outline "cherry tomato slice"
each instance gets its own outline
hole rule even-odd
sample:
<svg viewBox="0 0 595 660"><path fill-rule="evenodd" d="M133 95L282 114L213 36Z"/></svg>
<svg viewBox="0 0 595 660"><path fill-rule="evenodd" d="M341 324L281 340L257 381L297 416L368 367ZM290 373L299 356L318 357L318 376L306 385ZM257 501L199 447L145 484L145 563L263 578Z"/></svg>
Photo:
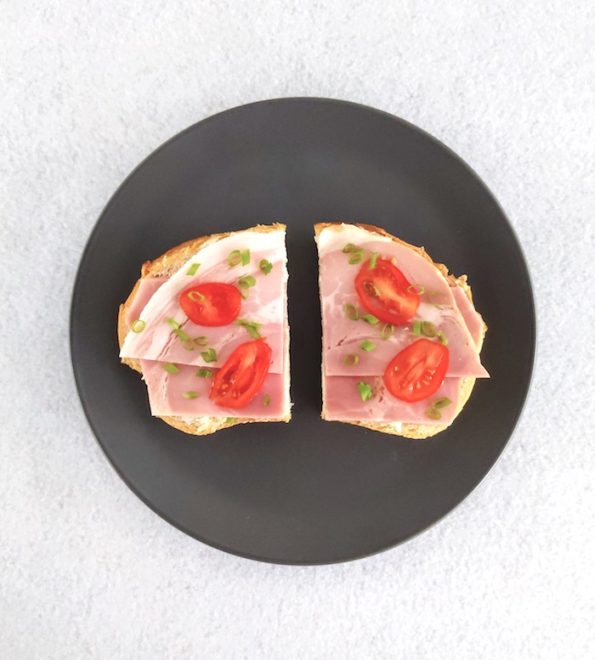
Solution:
<svg viewBox="0 0 595 660"><path fill-rule="evenodd" d="M255 396L262 386L271 364L272 350L262 339L240 344L228 358L223 366L216 374L213 380L209 397L217 405L229 408L241 408L247 405Z"/></svg>
<svg viewBox="0 0 595 660"><path fill-rule="evenodd" d="M229 284L216 282L208 282L191 286L183 291L180 295L179 302L184 312L194 324L206 326L224 326L235 320L239 315L242 301L240 291L234 286Z"/></svg>
<svg viewBox="0 0 595 660"><path fill-rule="evenodd" d="M387 366L384 373L384 383L389 392L395 397L407 402L416 402L427 398L436 392L444 380L449 362L449 349L442 344L425 339L419 339L402 350L395 356Z"/></svg>
<svg viewBox="0 0 595 660"><path fill-rule="evenodd" d="M371 268L369 259L363 264L355 280L355 287L362 306L381 321L395 325L404 325L413 317L420 303L420 297L415 289L397 267L389 259L377 258L375 268Z"/></svg>

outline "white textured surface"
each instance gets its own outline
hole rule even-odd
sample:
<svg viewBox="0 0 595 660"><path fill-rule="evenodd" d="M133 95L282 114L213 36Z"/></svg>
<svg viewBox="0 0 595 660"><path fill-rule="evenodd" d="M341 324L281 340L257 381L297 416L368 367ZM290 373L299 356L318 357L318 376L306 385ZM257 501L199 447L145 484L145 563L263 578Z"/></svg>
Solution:
<svg viewBox="0 0 595 660"><path fill-rule="evenodd" d="M595 478L593 290L595 191L595 11L592 0L409 2L306 1L38 2L0 2L0 280L2 307L0 345L0 658L190 658L591 658L595 656ZM125 175L160 142L206 115L247 101L289 95L331 96L363 102L401 115L441 138L476 168L507 210L526 250L536 291L540 326L537 371L525 414L507 451L486 480L456 512L424 535L393 551L356 563L320 568L275 567L235 558L203 546L164 523L131 494L105 460L86 425L72 382L67 339L69 297L81 251L100 210Z"/></svg>

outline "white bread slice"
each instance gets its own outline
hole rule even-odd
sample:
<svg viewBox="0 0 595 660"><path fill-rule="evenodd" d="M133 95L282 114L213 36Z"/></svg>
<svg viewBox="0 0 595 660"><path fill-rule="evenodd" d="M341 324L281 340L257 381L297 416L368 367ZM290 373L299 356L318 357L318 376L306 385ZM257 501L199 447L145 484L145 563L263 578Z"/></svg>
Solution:
<svg viewBox="0 0 595 660"><path fill-rule="evenodd" d="M377 235L389 238L393 241L416 252L437 268L451 286L458 286L462 288L469 300L473 302L471 288L467 282L467 275L456 277L450 274L447 267L443 264L434 262L423 247L417 247L403 241L392 235L381 228L367 224L343 222L322 222L314 225L316 242L323 229L329 228L338 232L342 231L345 224L355 226L368 231L372 240ZM435 435L445 430L450 425L432 424L416 424L396 422L390 423L384 423L365 421L345 420L341 423L348 423L364 427L387 434L396 435L412 439L424 439ZM454 419L458 416L469 398L475 384L475 377L462 378L460 383L458 405ZM323 372L322 382L323 394L323 405L321 416L325 420L325 381ZM479 346L480 351L488 327L484 324Z"/></svg>
<svg viewBox="0 0 595 660"><path fill-rule="evenodd" d="M204 246L226 238L234 234L238 234L247 231L262 233L287 229L284 224L274 223L270 225L258 225L242 231L207 235L190 240L172 248L154 260L145 262L141 268L141 277L136 283L125 302L120 305L119 309L117 325L118 342L121 349L130 328L127 318L129 309L139 288L142 279L152 277L170 277ZM196 435L207 435L224 428L228 428L240 424L258 422L289 422L291 418L290 404L282 417L261 419L205 416L192 417L168 416L160 417L164 422L177 429L186 433ZM287 325L285 340L285 385L288 391L290 379L289 344L289 329ZM136 371L142 374L140 362L132 358L121 358L121 362Z"/></svg>

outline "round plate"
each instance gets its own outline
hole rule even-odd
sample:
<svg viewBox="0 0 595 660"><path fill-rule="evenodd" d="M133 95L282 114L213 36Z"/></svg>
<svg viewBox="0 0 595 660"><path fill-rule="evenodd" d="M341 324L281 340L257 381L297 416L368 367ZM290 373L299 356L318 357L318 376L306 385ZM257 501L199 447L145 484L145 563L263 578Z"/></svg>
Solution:
<svg viewBox="0 0 595 660"><path fill-rule="evenodd" d="M423 131L389 114L352 103L326 99L298 98L266 101L235 108L199 122L161 146L128 177L105 208L85 248L74 289L71 316L71 349L77 386L86 415L106 455L132 490L160 516L195 538L228 552L269 562L308 564L339 562L381 551L412 537L448 513L470 493L490 469L508 441L523 406L531 376L535 342L535 324L532 291L522 251L501 208L475 173L454 153ZM116 333L117 310L137 279L141 263L192 237L276 221L287 223L293 414L291 424L246 424L205 437L187 436L150 415L146 390L138 374L119 363ZM468 273L477 306L490 326L481 358L492 378L478 381L470 401L450 429L429 440L415 441L321 420L320 315L313 223L322 220L360 221L378 225L412 244L424 246L435 260L447 264L454 274Z"/></svg>

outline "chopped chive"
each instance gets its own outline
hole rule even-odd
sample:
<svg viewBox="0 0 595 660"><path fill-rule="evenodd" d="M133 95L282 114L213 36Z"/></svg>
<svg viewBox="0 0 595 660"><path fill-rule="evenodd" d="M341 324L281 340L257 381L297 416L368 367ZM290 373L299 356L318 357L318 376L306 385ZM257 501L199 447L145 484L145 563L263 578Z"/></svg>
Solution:
<svg viewBox="0 0 595 660"><path fill-rule="evenodd" d="M211 369L206 368L202 367L202 368L197 369L196 376L203 378L208 378L212 377L213 373Z"/></svg>
<svg viewBox="0 0 595 660"><path fill-rule="evenodd" d="M262 259L259 263L259 267L262 272L266 275L268 275L271 271L273 267L272 263L266 259Z"/></svg>
<svg viewBox="0 0 595 660"><path fill-rule="evenodd" d="M373 315L371 314L366 314L361 317L365 322L366 322L371 325L377 325L379 321L379 319Z"/></svg>
<svg viewBox="0 0 595 660"><path fill-rule="evenodd" d="M357 385L358 390L361 400L365 402L373 397L373 391L371 386L367 383L363 381L359 381Z"/></svg>
<svg viewBox="0 0 595 660"><path fill-rule="evenodd" d="M240 319L239 319L236 324L244 328L253 339L260 339L261 337L259 331L262 325L262 324L244 319Z"/></svg>
<svg viewBox="0 0 595 660"><path fill-rule="evenodd" d="M348 243L343 247L342 252L346 254L356 252L360 249L352 243Z"/></svg>
<svg viewBox="0 0 595 660"><path fill-rule="evenodd" d="M190 342L191 340L187 333L182 329L180 324L173 318L166 319L168 324L179 339L184 342ZM192 348L187 350L193 350Z"/></svg>
<svg viewBox="0 0 595 660"><path fill-rule="evenodd" d="M358 250L354 252L353 252L350 257L348 261L349 265L354 265L359 263L362 261L363 257L363 252L362 250Z"/></svg>
<svg viewBox="0 0 595 660"><path fill-rule="evenodd" d="M209 342L208 337L204 336L198 336L200 337L196 337L193 339L194 343L200 346L207 346Z"/></svg>
<svg viewBox="0 0 595 660"><path fill-rule="evenodd" d="M369 265L370 269L375 269L377 264L377 261L379 257L379 253L372 253L369 260Z"/></svg>
<svg viewBox="0 0 595 660"><path fill-rule="evenodd" d="M175 364L171 363L162 363L162 368L171 375L179 373L179 369Z"/></svg>
<svg viewBox="0 0 595 660"><path fill-rule="evenodd" d="M198 392L194 391L187 391L183 393L183 397L186 399L194 399L198 397L199 396Z"/></svg>
<svg viewBox="0 0 595 660"><path fill-rule="evenodd" d="M415 320L411 327L411 331L414 336L421 336L422 332L422 322L419 320Z"/></svg>
<svg viewBox="0 0 595 660"><path fill-rule="evenodd" d="M448 345L448 340L444 333L441 331L439 331L437 336L440 341L444 346Z"/></svg>
<svg viewBox="0 0 595 660"><path fill-rule="evenodd" d="M263 399L263 406L268 407L270 404L271 399L269 394L264 394Z"/></svg>
<svg viewBox="0 0 595 660"><path fill-rule="evenodd" d="M383 327L381 331L381 337L383 340L387 340L393 335L394 331L394 327L391 323L386 323Z"/></svg>
<svg viewBox="0 0 595 660"><path fill-rule="evenodd" d="M422 321L421 326L421 331L423 335L430 338L438 336L438 330L436 326L432 323L427 321Z"/></svg>
<svg viewBox="0 0 595 660"><path fill-rule="evenodd" d="M201 352L201 355L205 362L215 362L217 359L217 355L215 349L211 348L209 348L205 351Z"/></svg>
<svg viewBox="0 0 595 660"><path fill-rule="evenodd" d="M186 274L188 276L194 276L197 272L200 266L200 263L194 263L187 269Z"/></svg>
<svg viewBox="0 0 595 660"><path fill-rule="evenodd" d="M251 275L245 275L238 280L238 285L242 288L248 288L253 287L256 283L256 282L255 278Z"/></svg>
<svg viewBox="0 0 595 660"><path fill-rule="evenodd" d="M444 408L450 405L451 405L452 401L447 397L443 397L435 401L433 405L434 408L439 409Z"/></svg>
<svg viewBox="0 0 595 660"><path fill-rule="evenodd" d="M134 321L133 321L131 325L131 330L136 333L140 333L145 327L146 326L145 321L141 320L142 319L138 319Z"/></svg>
<svg viewBox="0 0 595 660"><path fill-rule="evenodd" d="M238 265L242 262L241 252L238 250L233 250L229 255L227 259L227 262L230 267L234 267Z"/></svg>
<svg viewBox="0 0 595 660"><path fill-rule="evenodd" d="M418 286L412 284L408 286L406 291L409 293L415 293L420 296L424 294L425 290L426 289L422 286L418 287Z"/></svg>
<svg viewBox="0 0 595 660"><path fill-rule="evenodd" d="M241 263L242 265L246 265L250 263L250 249L246 249L241 251L240 255Z"/></svg>
<svg viewBox="0 0 595 660"><path fill-rule="evenodd" d="M361 349L367 352L371 352L372 351L376 348L376 344L369 340L364 340L360 345Z"/></svg>
<svg viewBox="0 0 595 660"><path fill-rule="evenodd" d="M440 411L436 408L435 407L431 407L426 410L426 416L432 419L436 420L441 419L441 415Z"/></svg>
<svg viewBox="0 0 595 660"><path fill-rule="evenodd" d="M188 294L188 299L192 301L193 302L201 302L205 300L205 296L201 293L198 291L190 291Z"/></svg>
<svg viewBox="0 0 595 660"><path fill-rule="evenodd" d="M347 354L343 359L344 364L348 366L352 366L356 365L359 361L359 355L355 354Z"/></svg>
<svg viewBox="0 0 595 660"><path fill-rule="evenodd" d="M359 312L357 308L352 304L344 304L343 308L345 315L351 320L355 321L359 319Z"/></svg>
<svg viewBox="0 0 595 660"><path fill-rule="evenodd" d="M233 417L227 417L225 420L225 422L229 424L233 424L233 423L237 422L237 418Z"/></svg>

